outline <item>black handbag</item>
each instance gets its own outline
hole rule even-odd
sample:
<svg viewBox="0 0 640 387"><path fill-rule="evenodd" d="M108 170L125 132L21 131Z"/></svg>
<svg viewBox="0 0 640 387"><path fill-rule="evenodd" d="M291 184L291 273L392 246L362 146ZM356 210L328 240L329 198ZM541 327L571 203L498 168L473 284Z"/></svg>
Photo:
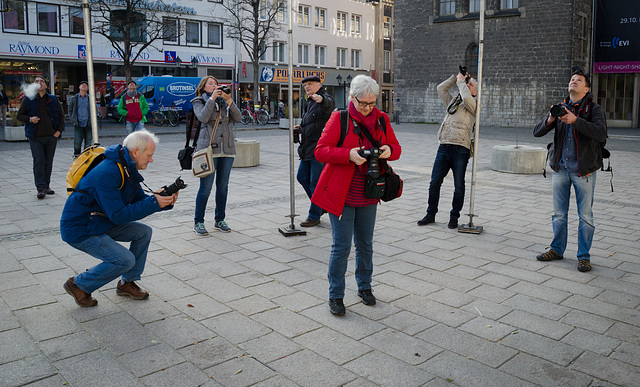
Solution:
<svg viewBox="0 0 640 387"><path fill-rule="evenodd" d="M403 191L403 182L399 175L396 174L388 163L384 159L382 163L385 170L385 174L383 175L385 178L385 190L382 196L381 195L381 200L387 202L392 200L401 196Z"/></svg>
<svg viewBox="0 0 640 387"><path fill-rule="evenodd" d="M202 122L198 121L196 132L191 147L189 144L193 124L194 120L195 114L191 114L191 115L186 126L186 140L185 147L179 151L178 155L178 159L182 170L188 170L192 169L192 156L196 148L197 142L201 128Z"/></svg>

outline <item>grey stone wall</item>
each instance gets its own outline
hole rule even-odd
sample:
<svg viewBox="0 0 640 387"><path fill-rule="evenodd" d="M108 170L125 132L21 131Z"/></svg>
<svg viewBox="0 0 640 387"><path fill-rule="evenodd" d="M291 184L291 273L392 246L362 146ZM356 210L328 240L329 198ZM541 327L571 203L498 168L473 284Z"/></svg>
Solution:
<svg viewBox="0 0 640 387"><path fill-rule="evenodd" d="M533 126L545 113L551 104L559 102L566 94L572 66L577 64L585 68L586 63L577 57L576 36L582 30L573 14L579 12L591 20L591 0L520 0L518 12L499 11L499 0L488 0L484 34L481 124L495 126ZM396 97L396 107L402 122L441 122L446 108L436 94L436 85L456 72L459 64L467 64L467 52L471 44L478 44L479 16L468 13L468 0L457 1L456 17L443 18L438 16L439 0L395 0L395 17L394 54L395 58L394 77Z"/></svg>

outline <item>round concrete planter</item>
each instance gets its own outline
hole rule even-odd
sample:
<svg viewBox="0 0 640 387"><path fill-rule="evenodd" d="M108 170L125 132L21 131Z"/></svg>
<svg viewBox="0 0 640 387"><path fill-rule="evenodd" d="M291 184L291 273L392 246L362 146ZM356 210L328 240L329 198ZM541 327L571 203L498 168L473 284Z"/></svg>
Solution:
<svg viewBox="0 0 640 387"><path fill-rule="evenodd" d="M491 169L501 172L520 174L538 174L543 173L546 165L546 150L540 147L528 146L504 145L498 145L493 147L491 155Z"/></svg>
<svg viewBox="0 0 640 387"><path fill-rule="evenodd" d="M4 130L5 140L8 141L27 141L27 139L25 135L25 129L24 125L22 126L5 126Z"/></svg>
<svg viewBox="0 0 640 387"><path fill-rule="evenodd" d="M289 119L285 118L280 118L279 123L279 128L284 129L289 129ZM296 125L300 125L302 119L300 118L294 118L294 126Z"/></svg>
<svg viewBox="0 0 640 387"><path fill-rule="evenodd" d="M235 141L236 153L232 167L237 168L252 167L260 165L260 143L256 140L252 140L236 139Z"/></svg>

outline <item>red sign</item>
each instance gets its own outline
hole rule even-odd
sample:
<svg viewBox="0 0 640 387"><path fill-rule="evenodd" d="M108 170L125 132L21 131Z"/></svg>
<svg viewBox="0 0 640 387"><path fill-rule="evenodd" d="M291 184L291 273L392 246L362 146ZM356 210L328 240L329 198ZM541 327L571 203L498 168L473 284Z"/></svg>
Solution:
<svg viewBox="0 0 640 387"><path fill-rule="evenodd" d="M242 64L242 77L246 77L247 75L247 69L246 65L247 65L246 61L243 61Z"/></svg>

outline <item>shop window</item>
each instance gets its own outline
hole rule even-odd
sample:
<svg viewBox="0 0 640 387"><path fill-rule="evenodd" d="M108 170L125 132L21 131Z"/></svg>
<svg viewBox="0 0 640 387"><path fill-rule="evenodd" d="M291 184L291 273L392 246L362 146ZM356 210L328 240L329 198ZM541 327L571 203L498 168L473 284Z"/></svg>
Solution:
<svg viewBox="0 0 640 387"><path fill-rule="evenodd" d="M327 10L323 8L315 8L315 27L325 29L327 28L326 23L326 16Z"/></svg>
<svg viewBox="0 0 640 387"><path fill-rule="evenodd" d="M141 13L137 12L128 13L126 10L114 10L110 12L110 33L111 39L118 40L123 40L123 30L129 30L130 41L137 42L135 41L146 42L147 37L145 30L146 24L145 15Z"/></svg>
<svg viewBox="0 0 640 387"><path fill-rule="evenodd" d="M188 21L186 23L186 41L188 45L200 45L200 40L201 36L200 31L200 26L201 26L200 22Z"/></svg>
<svg viewBox="0 0 640 387"><path fill-rule="evenodd" d="M336 66L339 67L348 67L347 58L347 49L345 48L337 48L337 55Z"/></svg>
<svg viewBox="0 0 640 387"><path fill-rule="evenodd" d="M302 26L310 26L310 6L306 5L299 5L298 10L298 24Z"/></svg>
<svg viewBox="0 0 640 387"><path fill-rule="evenodd" d="M173 18L163 17L163 38L164 42L169 43L178 43L178 18Z"/></svg>
<svg viewBox="0 0 640 387"><path fill-rule="evenodd" d="M69 20L70 24L69 27L69 31L72 36L84 36L84 13L82 8L76 7L69 7Z"/></svg>
<svg viewBox="0 0 640 387"><path fill-rule="evenodd" d="M353 68L357 69L361 67L361 51L359 50L351 50L351 64Z"/></svg>
<svg viewBox="0 0 640 387"><path fill-rule="evenodd" d="M16 32L26 32L26 26L25 22L26 18L26 3L23 1L12 0L8 0L5 4L8 11L3 13L3 22L5 31Z"/></svg>
<svg viewBox="0 0 640 387"><path fill-rule="evenodd" d="M346 32L347 30L347 13L341 12L337 12L336 27L337 31L340 32Z"/></svg>
<svg viewBox="0 0 640 387"><path fill-rule="evenodd" d="M210 47L221 48L222 46L222 24L218 23L208 23L208 44Z"/></svg>
<svg viewBox="0 0 640 387"><path fill-rule="evenodd" d="M59 20L59 9L57 5L53 5L41 3L37 3L38 32L40 34L53 34L57 35L59 30L58 26Z"/></svg>
<svg viewBox="0 0 640 387"><path fill-rule="evenodd" d="M454 15L456 10L456 1L454 0L440 0L440 5L439 16Z"/></svg>
<svg viewBox="0 0 640 387"><path fill-rule="evenodd" d="M500 5L500 9L513 9L518 8L518 0L501 0Z"/></svg>
<svg viewBox="0 0 640 387"><path fill-rule="evenodd" d="M352 14L351 19L351 33L354 34L361 34L361 15L358 15Z"/></svg>
<svg viewBox="0 0 640 387"><path fill-rule="evenodd" d="M309 64L310 45L308 44L298 44L298 64Z"/></svg>
<svg viewBox="0 0 640 387"><path fill-rule="evenodd" d="M322 46L316 45L315 48L315 65L322 66L326 65L326 51L327 47L326 46Z"/></svg>

